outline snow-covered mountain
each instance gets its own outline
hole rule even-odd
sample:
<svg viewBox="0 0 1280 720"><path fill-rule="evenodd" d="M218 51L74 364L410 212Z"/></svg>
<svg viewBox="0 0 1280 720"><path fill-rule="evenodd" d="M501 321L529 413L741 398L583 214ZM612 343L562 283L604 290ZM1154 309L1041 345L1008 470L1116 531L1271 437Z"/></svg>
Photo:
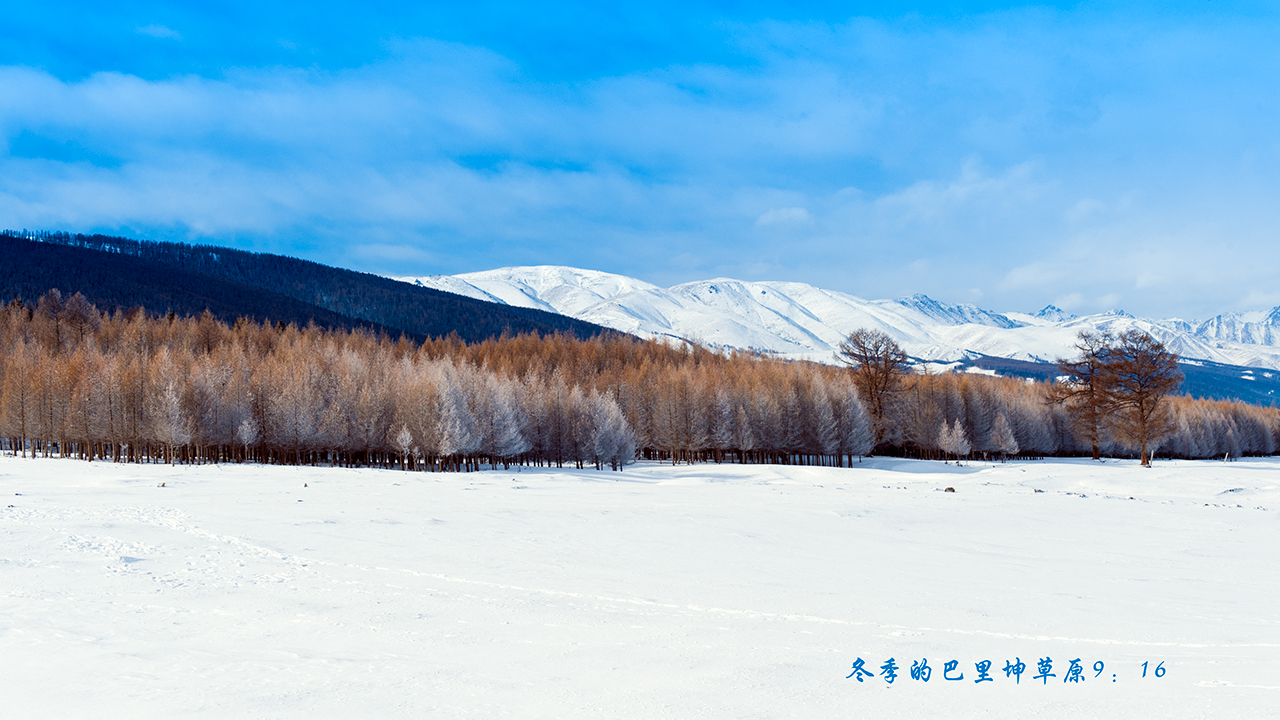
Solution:
<svg viewBox="0 0 1280 720"><path fill-rule="evenodd" d="M1079 318L1050 305L1037 313L997 313L967 304L951 305L920 295L894 300L869 300L796 282L749 282L722 278L692 282L664 288L626 276L559 266L511 267L459 275L397 278L404 281L498 303L552 311L641 336L685 338L720 347L772 351L783 356L830 361L840 340L857 327L881 329L895 338L910 355L927 361L951 362L983 355L1030 361L1046 361L1073 356L1077 332L1092 328L1118 332L1137 327L1151 334L1184 358L1234 365L1280 369L1280 306L1268 312L1223 314L1201 323L1137 318L1118 310Z"/></svg>

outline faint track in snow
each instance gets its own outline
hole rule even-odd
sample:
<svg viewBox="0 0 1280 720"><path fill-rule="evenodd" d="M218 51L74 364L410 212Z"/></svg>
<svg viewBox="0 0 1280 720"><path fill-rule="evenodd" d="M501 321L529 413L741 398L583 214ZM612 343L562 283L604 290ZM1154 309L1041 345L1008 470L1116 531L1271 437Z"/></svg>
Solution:
<svg viewBox="0 0 1280 720"><path fill-rule="evenodd" d="M170 530L232 548L239 556L272 561L290 566L291 571L304 569L315 578L346 585L350 580L327 576L320 570L324 568L346 569L372 573L391 573L516 593L649 608L665 612L784 622L801 622L919 633L940 633L1026 641L1138 647L1219 648L1280 648L1280 643L1197 643L1089 638L929 627L920 627L832 618L796 613L780 613L665 602L635 597L621 597L515 585L402 568L326 561L278 551L233 536L207 531L189 522L189 516L181 510L159 507L120 507L101 509L61 509L53 511L14 508L3 519L67 534L63 549L117 557L140 555L174 555L155 545L122 542L109 537L90 537L49 526L48 521L115 523L131 522ZM266 573L243 579L252 582L281 582L293 579L279 573ZM178 577L156 576L156 580L175 587L185 585ZM189 561L196 556L178 554ZM8 563L25 564L20 561L4 560ZM223 578L233 583L235 578Z"/></svg>
<svg viewBox="0 0 1280 720"><path fill-rule="evenodd" d="M1226 648L1280 648L1280 643L1190 643L1081 638L945 628L915 627L863 621L842 620L802 614L777 613L661 602L639 598L624 598L518 586L463 578L399 568L347 565L351 568L375 571L400 573L458 583L532 594L632 605L729 617L854 626L868 626L888 630L897 630L924 633L945 633L1042 642L1053 642L1144 647Z"/></svg>

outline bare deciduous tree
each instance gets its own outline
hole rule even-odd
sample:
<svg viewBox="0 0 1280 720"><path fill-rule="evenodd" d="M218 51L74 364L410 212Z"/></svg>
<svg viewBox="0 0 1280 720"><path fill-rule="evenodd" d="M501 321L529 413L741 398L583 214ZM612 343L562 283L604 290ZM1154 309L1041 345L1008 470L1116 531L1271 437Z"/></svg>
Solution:
<svg viewBox="0 0 1280 720"><path fill-rule="evenodd" d="M1177 389L1182 380L1183 375L1178 366L1178 356L1168 351L1164 345L1147 333L1134 329L1121 334L1104 367L1105 376L1114 409L1112 420L1113 431L1122 442L1139 449L1141 462L1145 466L1150 466L1150 453L1163 437L1170 434L1177 426L1166 400L1167 395Z"/></svg>
<svg viewBox="0 0 1280 720"><path fill-rule="evenodd" d="M884 438L886 411L908 368L908 357L889 335L879 330L861 328L854 331L839 345L836 360L850 367L862 398L866 402L875 426L877 443Z"/></svg>
<svg viewBox="0 0 1280 720"><path fill-rule="evenodd" d="M80 292L76 292L61 308L61 319L75 335L77 343L83 342L86 336L96 331L101 325L101 317L97 309Z"/></svg>
<svg viewBox="0 0 1280 720"><path fill-rule="evenodd" d="M1113 400L1109 392L1105 370L1111 355L1115 338L1107 332L1086 331L1079 332L1076 348L1080 353L1079 360L1058 359L1057 363L1060 371L1064 374L1066 380L1051 384L1048 388L1048 401L1068 408L1076 434L1090 444L1093 459L1099 459L1106 419L1111 409Z"/></svg>

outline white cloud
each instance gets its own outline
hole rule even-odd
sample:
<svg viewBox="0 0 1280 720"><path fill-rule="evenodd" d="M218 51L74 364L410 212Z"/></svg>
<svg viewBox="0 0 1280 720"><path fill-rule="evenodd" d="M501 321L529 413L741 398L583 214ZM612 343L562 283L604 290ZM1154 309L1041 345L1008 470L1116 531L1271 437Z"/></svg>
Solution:
<svg viewBox="0 0 1280 720"><path fill-rule="evenodd" d="M14 226L77 230L138 229L153 236L196 235L205 240L319 244L332 262L405 273L456 272L519 262L579 264L675 282L698 278L701 268L668 264L690 251L727 274L796 279L875 298L922 292L955 301L978 297L996 307L1042 308L1050 298L1078 297L1080 306L1122 288L1135 313L1198 315L1270 296L1280 283L1280 209L1268 200L1280 191L1280 170L1250 154L1280 116L1269 93L1223 93L1213 86L1177 84L1141 62L1162 37L1158 28L1120 49L1071 45L1051 18L1028 21L1016 12L992 19L994 31L902 29L865 20L839 26L740 27L751 63L673 66L567 82L540 82L513 61L487 49L430 40L392 43L390 59L348 69L238 69L212 79L189 75L155 80L110 71L69 82L30 68L0 68L0 147L18 148L0 156L0 213ZM180 40L171 28L152 24L138 33ZM1200 101L1195 112L1181 112L1188 93ZM1261 63L1258 76L1270 79L1275 64Z"/></svg>
<svg viewBox="0 0 1280 720"><path fill-rule="evenodd" d="M1010 269L1000 281L999 288L1007 290L1018 290L1049 286L1059 284L1062 279L1061 275L1065 267L1054 263L1039 261Z"/></svg>
<svg viewBox="0 0 1280 720"><path fill-rule="evenodd" d="M773 208L760 215L755 222L755 226L764 226L784 224L806 224L811 223L812 219L807 209L800 207Z"/></svg>
<svg viewBox="0 0 1280 720"><path fill-rule="evenodd" d="M149 24L149 25L138 27L134 32L156 38L182 40L182 35L176 31L163 25L157 24Z"/></svg>
<svg viewBox="0 0 1280 720"><path fill-rule="evenodd" d="M1068 221L1074 223L1079 223L1087 221L1093 218L1106 209L1106 205L1095 199L1089 198L1083 198L1066 211L1065 216Z"/></svg>
<svg viewBox="0 0 1280 720"><path fill-rule="evenodd" d="M1071 311L1084 305L1085 299L1082 293L1074 292L1057 297L1051 304L1063 310Z"/></svg>

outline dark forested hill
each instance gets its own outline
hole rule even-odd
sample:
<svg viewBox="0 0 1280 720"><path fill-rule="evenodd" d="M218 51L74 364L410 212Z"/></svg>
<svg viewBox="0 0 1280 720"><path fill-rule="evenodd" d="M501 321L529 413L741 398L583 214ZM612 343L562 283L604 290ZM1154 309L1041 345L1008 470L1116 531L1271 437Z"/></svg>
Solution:
<svg viewBox="0 0 1280 720"><path fill-rule="evenodd" d="M101 310L142 308L154 314L196 315L207 309L216 317L228 323L242 317L306 325L310 320L323 327L348 329L362 327L397 335L398 331L368 322L363 322L275 293L241 283L124 255L37 242L0 234L0 302L17 299L33 306L39 297L55 287L67 296L79 291Z"/></svg>
<svg viewBox="0 0 1280 720"><path fill-rule="evenodd" d="M593 324L544 311L495 304L376 276L288 257L210 246L144 241L99 235L0 232L0 297L32 301L53 286L67 294L79 291L102 308L142 306L152 312L198 313L207 308L220 318L231 320L243 316L304 324L310 319L325 327L368 327L424 338L456 333L465 341L477 341L506 334L563 332L583 339L614 331Z"/></svg>

